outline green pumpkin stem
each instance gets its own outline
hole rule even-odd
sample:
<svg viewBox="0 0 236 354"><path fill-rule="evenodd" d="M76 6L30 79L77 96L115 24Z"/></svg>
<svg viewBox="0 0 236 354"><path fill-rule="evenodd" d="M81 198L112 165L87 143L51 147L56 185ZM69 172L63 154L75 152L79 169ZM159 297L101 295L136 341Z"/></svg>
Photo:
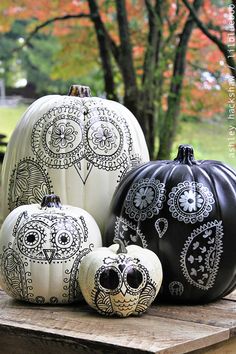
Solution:
<svg viewBox="0 0 236 354"><path fill-rule="evenodd" d="M70 96L74 96L82 98L87 97L91 97L91 91L89 87L81 85L73 84L70 88L68 94Z"/></svg>
<svg viewBox="0 0 236 354"><path fill-rule="evenodd" d="M116 238L115 240L114 238L114 242L118 244L119 246L119 247L116 253L118 254L123 253L128 253L128 252L125 246L123 241L120 239Z"/></svg>
<svg viewBox="0 0 236 354"><path fill-rule="evenodd" d="M53 208L53 207L61 209L62 206L61 203L60 197L54 194L48 194L50 195L45 195L42 200L41 205L42 208Z"/></svg>

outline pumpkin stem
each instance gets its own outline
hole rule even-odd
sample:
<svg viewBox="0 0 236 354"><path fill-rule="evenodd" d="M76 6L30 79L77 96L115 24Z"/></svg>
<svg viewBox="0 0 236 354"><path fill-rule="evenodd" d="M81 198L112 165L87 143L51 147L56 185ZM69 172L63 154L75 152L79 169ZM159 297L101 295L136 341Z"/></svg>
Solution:
<svg viewBox="0 0 236 354"><path fill-rule="evenodd" d="M70 88L68 94L70 96L74 96L82 98L87 97L91 97L91 91L89 87L87 86L73 84Z"/></svg>
<svg viewBox="0 0 236 354"><path fill-rule="evenodd" d="M128 253L128 252L125 246L123 241L120 239L116 238L115 240L114 238L114 242L118 244L119 246L118 251L117 249L117 254L124 253Z"/></svg>
<svg viewBox="0 0 236 354"><path fill-rule="evenodd" d="M61 203L60 197L54 194L48 194L50 195L45 195L42 200L41 205L42 208L47 208L47 207L51 208L53 207L61 209L62 206Z"/></svg>
<svg viewBox="0 0 236 354"><path fill-rule="evenodd" d="M178 152L177 157L173 160L175 161L182 164L186 164L191 165L198 164L194 157L194 151L192 147L193 146L187 145L180 145L178 149Z"/></svg>

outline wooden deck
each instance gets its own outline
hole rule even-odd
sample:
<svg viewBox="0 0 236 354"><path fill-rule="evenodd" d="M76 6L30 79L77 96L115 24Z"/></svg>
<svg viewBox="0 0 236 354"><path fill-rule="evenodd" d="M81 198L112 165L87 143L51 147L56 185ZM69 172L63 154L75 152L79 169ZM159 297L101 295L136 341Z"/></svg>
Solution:
<svg viewBox="0 0 236 354"><path fill-rule="evenodd" d="M72 354L97 353L102 354L123 353L127 354L136 353L193 353L236 354L236 290L225 298L216 302L202 306L170 306L157 304L151 307L146 314L140 317L131 317L124 319L102 317L89 308L85 304L74 306L47 306L31 305L13 300L0 290L0 354Z"/></svg>

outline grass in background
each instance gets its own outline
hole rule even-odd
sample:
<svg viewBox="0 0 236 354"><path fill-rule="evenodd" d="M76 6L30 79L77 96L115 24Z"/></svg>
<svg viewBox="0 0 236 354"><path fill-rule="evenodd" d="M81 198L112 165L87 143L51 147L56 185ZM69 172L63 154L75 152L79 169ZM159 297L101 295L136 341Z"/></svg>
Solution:
<svg viewBox="0 0 236 354"><path fill-rule="evenodd" d="M216 160L221 161L229 165L234 168L236 168L236 157L234 158L230 157L229 153L228 144L228 128L227 124L216 122L182 122L177 135L174 145L171 158L175 158L179 144L188 144L193 146L195 153L195 158L198 160Z"/></svg>
<svg viewBox="0 0 236 354"><path fill-rule="evenodd" d="M11 135L11 134L15 127L18 121L21 117L25 110L26 110L27 106L22 105L18 107L0 107L0 134L4 134L8 137L4 140L8 141Z"/></svg>
<svg viewBox="0 0 236 354"><path fill-rule="evenodd" d="M172 154L172 158L176 157L178 145L183 144L191 144L194 148L195 154L195 158L200 160L205 159L219 160L235 168L236 168L236 159L230 158L228 148L228 129L226 124L220 123L198 122L182 122L179 129L173 148ZM18 121L27 107L25 106L21 106L13 108L0 107L0 133L7 134L7 141L8 141L12 132Z"/></svg>

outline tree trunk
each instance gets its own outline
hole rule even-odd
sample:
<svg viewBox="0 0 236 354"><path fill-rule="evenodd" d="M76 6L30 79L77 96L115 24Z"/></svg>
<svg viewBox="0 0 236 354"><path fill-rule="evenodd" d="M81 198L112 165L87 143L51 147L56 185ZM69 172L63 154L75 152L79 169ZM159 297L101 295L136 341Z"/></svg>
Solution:
<svg viewBox="0 0 236 354"><path fill-rule="evenodd" d="M104 85L106 93L108 99L118 101L118 98L115 92L115 87L111 56L110 48L105 28L100 16L96 0L88 0L90 11L92 21L93 21L97 38L102 65L104 78Z"/></svg>
<svg viewBox="0 0 236 354"><path fill-rule="evenodd" d="M165 115L163 124L161 128L159 140L160 142L158 154L156 159L169 159L175 135L178 122L179 110L180 112L181 94L183 81L186 63L186 55L188 43L194 26L195 22L191 15L189 15L182 32L180 38L175 57L174 64L173 74L171 82L170 89L168 97L168 106L167 111ZM202 5L203 1L201 0L194 0L193 6L196 12L197 12Z"/></svg>
<svg viewBox="0 0 236 354"><path fill-rule="evenodd" d="M136 75L132 51L132 44L131 44L126 6L126 0L116 0L117 19L118 23L120 42L120 52L119 56L118 63L120 67L123 78L125 92L124 97L124 105L133 112L134 115L137 115L138 107L138 98L139 94L136 81Z"/></svg>
<svg viewBox="0 0 236 354"><path fill-rule="evenodd" d="M139 106L139 110L138 114L140 119L139 120L143 130L148 146L151 160L154 156L155 146L156 120L156 98L158 91L155 86L156 82L156 74L159 62L160 47L162 35L161 10L161 0L156 0L155 8L149 0L145 0L146 6L148 12L149 26L149 30L147 47L145 55L143 68L142 87L140 95Z"/></svg>

